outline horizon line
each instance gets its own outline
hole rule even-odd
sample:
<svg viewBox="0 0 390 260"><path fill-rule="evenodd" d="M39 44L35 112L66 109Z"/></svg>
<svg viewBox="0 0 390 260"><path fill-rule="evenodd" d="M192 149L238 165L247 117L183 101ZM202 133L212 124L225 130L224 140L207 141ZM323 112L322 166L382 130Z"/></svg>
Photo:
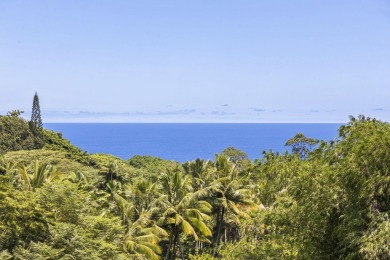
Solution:
<svg viewBox="0 0 390 260"><path fill-rule="evenodd" d="M327 121L321 122L304 122L298 121L294 122L290 121L282 122L98 122L100 121L94 122L68 122L53 121L49 122L45 122L42 124L346 124L347 122L332 121L332 122Z"/></svg>

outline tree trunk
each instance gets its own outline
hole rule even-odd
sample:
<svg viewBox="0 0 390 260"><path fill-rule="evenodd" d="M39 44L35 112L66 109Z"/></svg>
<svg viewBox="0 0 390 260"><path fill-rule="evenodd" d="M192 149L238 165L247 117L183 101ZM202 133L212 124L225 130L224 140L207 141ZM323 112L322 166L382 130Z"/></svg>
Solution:
<svg viewBox="0 0 390 260"><path fill-rule="evenodd" d="M218 247L221 241L221 233L224 220L224 216L225 210L223 206L222 209L219 223L219 227L217 237L217 243Z"/></svg>
<svg viewBox="0 0 390 260"><path fill-rule="evenodd" d="M199 241L195 241L195 255L198 255L199 253Z"/></svg>
<svg viewBox="0 0 390 260"><path fill-rule="evenodd" d="M225 210L223 206L222 208L219 220L217 221L219 222L218 225L218 229L217 233L216 244L214 254L214 256L216 256L218 248L219 248L221 237L221 233L224 217L224 210Z"/></svg>
<svg viewBox="0 0 390 260"><path fill-rule="evenodd" d="M184 258L184 256L183 248L180 241L180 237L178 235L178 245L180 249L182 258L182 260L186 260Z"/></svg>
<svg viewBox="0 0 390 260"><path fill-rule="evenodd" d="M169 243L167 251L166 258L164 259L168 260L170 255L171 248L173 239L172 236L170 236Z"/></svg>
<svg viewBox="0 0 390 260"><path fill-rule="evenodd" d="M173 250L171 254L173 258L171 259L175 259L176 257L176 252L177 238L176 232L175 232L173 244Z"/></svg>

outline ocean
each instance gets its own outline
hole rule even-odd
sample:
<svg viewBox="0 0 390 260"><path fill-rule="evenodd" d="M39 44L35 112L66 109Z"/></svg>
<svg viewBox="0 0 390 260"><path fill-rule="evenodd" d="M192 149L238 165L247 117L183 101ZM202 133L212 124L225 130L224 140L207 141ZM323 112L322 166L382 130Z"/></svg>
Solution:
<svg viewBox="0 0 390 260"><path fill-rule="evenodd" d="M286 123L243 124L239 123L235 124L167 123L52 123L45 123L45 128L59 132L74 145L89 153L102 153L111 154L124 159L128 159L135 155L148 155L181 162L195 160L196 158L213 159L216 153L219 153L226 148L232 146L245 152L251 160L262 157L262 150L269 151L284 152L289 148L284 146L285 142L299 132L309 137L327 141L336 139L338 135L338 129L342 124L304 123Z"/></svg>

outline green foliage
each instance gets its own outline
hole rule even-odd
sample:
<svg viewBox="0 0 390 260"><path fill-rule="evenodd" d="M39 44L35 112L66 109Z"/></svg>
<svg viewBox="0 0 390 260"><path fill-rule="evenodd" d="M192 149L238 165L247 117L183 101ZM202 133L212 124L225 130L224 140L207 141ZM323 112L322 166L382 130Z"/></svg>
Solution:
<svg viewBox="0 0 390 260"><path fill-rule="evenodd" d="M197 190L201 190L204 189L209 186L214 179L213 178L213 174L215 170L215 169L211 161L207 161L200 159L196 159L196 160L191 162L187 162L182 165L182 167L184 170L185 174L191 176L192 184L193 188Z"/></svg>
<svg viewBox="0 0 390 260"><path fill-rule="evenodd" d="M372 227L387 227L390 210L390 153L389 149L390 141L390 124L361 116L356 119L352 117L350 123L340 129L340 135L341 139L335 148L335 154L339 159L339 168L338 180L344 192L343 202L342 220L337 230L342 238L343 248L342 254L348 257L353 257L367 254L372 255L372 251L368 250L370 241L378 239L378 249L380 248L384 238L389 235L384 232L375 232ZM389 251L382 248L378 254L383 258L390 258Z"/></svg>
<svg viewBox="0 0 390 260"><path fill-rule="evenodd" d="M12 170L18 169L18 166L24 166L28 172L34 172L35 163L38 159L41 165L52 165L52 167L55 167L57 172L62 173L60 178L71 178L75 175L81 175L88 180L89 183L95 183L99 181L98 170L94 168L84 165L76 161L69 159L66 152L59 151L43 150L34 150L30 151L23 151L9 152L3 156L3 164L9 164L9 169L12 175ZM22 186L22 181L20 177L19 170L16 176L20 178L14 178L14 182L18 183ZM0 172L2 168L0 159Z"/></svg>
<svg viewBox="0 0 390 260"><path fill-rule="evenodd" d="M19 117L20 113L16 111L0 118L0 127L7 125L13 129L0 133L0 139L9 138L8 143L0 143L6 153L0 159L0 259L7 259L252 259L390 259L390 124L361 116L340 127L338 139L329 143L316 141L299 134L286 143L294 147L292 154L264 153L262 158L252 163L242 151L231 147L225 150L212 161L196 160L182 164L147 156L136 156L126 161L110 155L88 155L72 145L56 133L44 130L45 149L13 151L9 150L33 149L32 136L25 121ZM12 135L25 131L27 138L16 139Z"/></svg>
<svg viewBox="0 0 390 260"><path fill-rule="evenodd" d="M41 115L39 100L37 93L35 93L33 100L33 104L32 108L31 119L29 123L29 126L32 133L36 136L42 136L42 132L43 126Z"/></svg>
<svg viewBox="0 0 390 260"><path fill-rule="evenodd" d="M45 210L47 218L53 220L57 222L65 222L69 223L76 224L80 221L81 213L85 210L84 205L90 199L84 191L79 189L77 185L71 182L63 181L64 182L49 183L38 190L40 200L45 203L42 205Z"/></svg>
<svg viewBox="0 0 390 260"><path fill-rule="evenodd" d="M76 184L66 180L59 182L47 183L37 190L38 196L44 210L46 219L50 222L50 236L45 242L45 244L39 244L20 250L26 254L31 254L39 250L52 257L52 252L57 252L58 258L53 259L125 259L126 254L122 251L121 242L125 234L125 229L122 225L119 218L110 216L100 216L96 214L100 211L97 204L93 199L93 195L83 190Z"/></svg>
<svg viewBox="0 0 390 260"><path fill-rule="evenodd" d="M202 190L194 192L191 183L190 176L184 176L182 172L178 169L172 171L168 171L161 176L161 181L163 189L166 192L161 201L161 206L163 209L162 217L160 219L161 224L168 229L169 234L169 243L166 254L166 259L174 259L177 253L177 249L180 249L180 253L183 259L186 250L182 247L182 243L181 239L186 239L190 237L197 242L202 237L206 239L212 235L211 231L206 222L211 217L207 214L211 213L211 205L202 199L205 193Z"/></svg>
<svg viewBox="0 0 390 260"><path fill-rule="evenodd" d="M83 152L80 148L74 146L66 139L62 138L62 134L52 131L44 129L43 132L45 146L42 148L46 150L61 151L65 152L67 158L81 163L88 166L96 166L96 163L87 152Z"/></svg>
<svg viewBox="0 0 390 260"><path fill-rule="evenodd" d="M228 147L222 151L220 155L228 158L234 163L236 164L236 168L237 168L240 170L244 170L251 166L251 162L245 152L233 147Z"/></svg>
<svg viewBox="0 0 390 260"><path fill-rule="evenodd" d="M143 156L137 155L135 156L134 156L128 160L128 163L135 168L140 168L149 170L154 172L157 173L164 171L166 168L170 168L174 167L178 164L172 161L166 161L160 158L151 156Z"/></svg>
<svg viewBox="0 0 390 260"><path fill-rule="evenodd" d="M123 160L118 157L112 155L106 154L93 154L89 156L96 162L96 163L98 167L103 167L111 163L112 162L118 162L125 163L127 162Z"/></svg>
<svg viewBox="0 0 390 260"><path fill-rule="evenodd" d="M23 253L25 254L32 255L38 251L39 255L50 257L50 259L126 259L124 254L119 246L118 238L123 234L119 223L114 219L103 219L98 217L85 219L85 222L78 225L60 222L52 226L50 230L51 236L49 240L44 244L36 244L27 248Z"/></svg>
<svg viewBox="0 0 390 260"><path fill-rule="evenodd" d="M261 242L256 243L258 247L266 251L268 256L273 256L277 258L302 258L307 259L320 257L326 259L348 258L353 259L385 259L389 257L388 242L389 233L387 229L389 213L389 177L390 153L388 148L390 143L390 128L389 124L363 117L352 118L348 125L341 127L339 141L328 144L321 144L317 150L307 154L308 160L300 160L293 156L285 155L266 154L260 164L256 167L258 171L257 175L262 182L260 186L260 198L267 207L260 215L266 231L262 236Z"/></svg>
<svg viewBox="0 0 390 260"><path fill-rule="evenodd" d="M228 147L222 151L220 155L230 158L230 160L234 162L235 163L246 160L248 160L248 157L246 153L236 148L232 147Z"/></svg>
<svg viewBox="0 0 390 260"><path fill-rule="evenodd" d="M4 116L0 116L0 154L6 153L11 151L30 150L43 148L47 150L61 151L65 152L68 158L79 162L89 166L95 166L96 164L87 153L76 147L71 145L69 141L63 138L61 134L56 132L47 130L42 128L42 123L41 119L37 118L32 121L28 122L24 119L20 117L22 111L16 110L10 112ZM37 116L41 116L37 114Z"/></svg>
<svg viewBox="0 0 390 260"><path fill-rule="evenodd" d="M390 221L388 215L383 215L379 218L386 218L381 220L376 219L371 223L368 229L360 239L361 247L358 252L366 259L386 259L390 254Z"/></svg>
<svg viewBox="0 0 390 260"><path fill-rule="evenodd" d="M56 249L49 245L45 243L39 242L32 242L27 248L22 246L18 246L14 251L13 254L14 258L19 260L26 259L35 259L39 260L54 259L60 259L63 249Z"/></svg>
<svg viewBox="0 0 390 260"><path fill-rule="evenodd" d="M9 260L13 258L12 254L11 254L6 250L2 250L4 251L0 251L0 259L7 260Z"/></svg>
<svg viewBox="0 0 390 260"><path fill-rule="evenodd" d="M41 148L43 144L42 140L40 136L36 136L30 129L29 125L27 121L20 117L22 111L17 110L9 112L6 116L0 116L0 154L5 153L10 151L27 150L37 149Z"/></svg>
<svg viewBox="0 0 390 260"><path fill-rule="evenodd" d="M241 223L241 219L249 218L248 214L245 211L243 206L247 206L252 204L252 201L249 196L250 192L248 185L249 177L249 171L241 171L236 168L236 164L231 161L230 158L220 155L216 155L215 160L215 171L213 175L214 179L207 189L211 191L213 200L211 202L213 206L215 215L214 242L217 248L222 241L226 242L239 240L239 231Z"/></svg>
<svg viewBox="0 0 390 260"><path fill-rule="evenodd" d="M181 167L179 163L174 161L168 161L157 157L147 156L141 156L137 155L130 158L127 162L128 166L132 169L132 180L137 179L141 177L143 179L147 179L153 182L158 182L160 177L161 173L167 170L172 170Z"/></svg>
<svg viewBox="0 0 390 260"><path fill-rule="evenodd" d="M209 254L205 253L204 254L198 255L191 255L190 254L189 259L194 260L214 260L218 259Z"/></svg>
<svg viewBox="0 0 390 260"><path fill-rule="evenodd" d="M25 189L30 190L41 187L44 183L49 182L51 182L55 180L60 179L60 173L51 165L44 164L40 164L38 160L36 160L35 163L34 167L34 171L31 173L29 173L24 165L19 165L19 169L18 170L23 181Z"/></svg>
<svg viewBox="0 0 390 260"><path fill-rule="evenodd" d="M48 223L44 216L44 211L39 205L37 196L33 193L26 191L21 192L13 189L7 176L0 176L0 251L4 250L8 250L11 252L17 245L27 245L34 240L36 242L43 241L49 236L48 227Z"/></svg>
<svg viewBox="0 0 390 260"><path fill-rule="evenodd" d="M304 136L302 133L297 133L294 137L290 139L286 142L285 146L291 146L293 154L298 154L301 158L305 158L312 149L313 147L319 143L319 140L318 140Z"/></svg>

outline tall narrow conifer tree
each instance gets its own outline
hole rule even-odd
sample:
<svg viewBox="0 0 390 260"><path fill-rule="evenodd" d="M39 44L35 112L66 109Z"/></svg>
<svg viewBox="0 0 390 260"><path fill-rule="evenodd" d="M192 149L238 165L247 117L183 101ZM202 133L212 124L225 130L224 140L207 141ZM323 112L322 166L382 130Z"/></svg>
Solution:
<svg viewBox="0 0 390 260"><path fill-rule="evenodd" d="M43 127L39 102L39 98L36 91L34 96L32 110L30 125L31 129L33 132L35 134L40 131Z"/></svg>

